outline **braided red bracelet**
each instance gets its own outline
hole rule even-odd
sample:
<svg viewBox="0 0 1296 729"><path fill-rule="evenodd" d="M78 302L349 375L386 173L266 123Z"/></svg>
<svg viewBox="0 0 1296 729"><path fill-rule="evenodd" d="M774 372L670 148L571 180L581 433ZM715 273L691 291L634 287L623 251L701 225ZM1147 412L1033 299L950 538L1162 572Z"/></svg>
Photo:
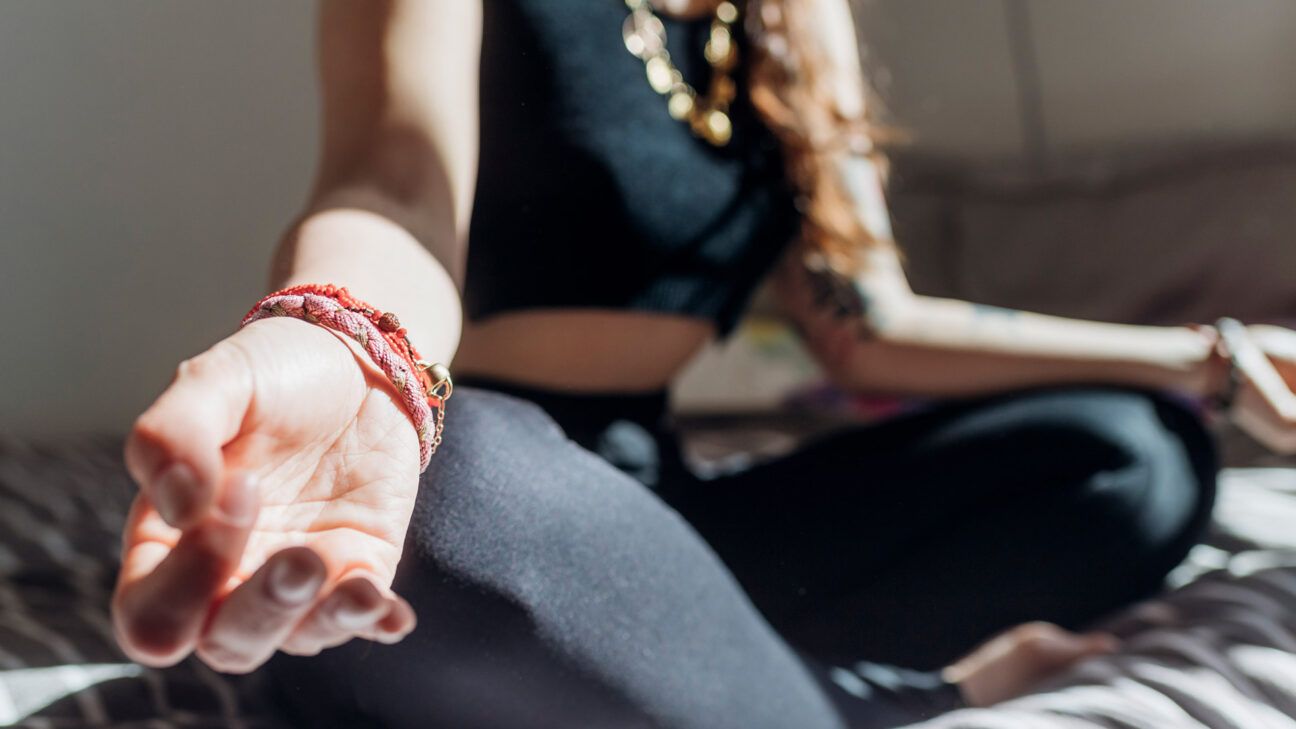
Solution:
<svg viewBox="0 0 1296 729"><path fill-rule="evenodd" d="M241 326L269 317L287 316L310 322L337 331L356 341L382 370L398 391L416 429L420 447L420 472L426 469L441 439L444 426L444 404L453 391L450 376L444 365L425 362L413 346L395 314L382 312L355 298L345 288L332 285L304 284L280 290L261 299L242 320Z"/></svg>

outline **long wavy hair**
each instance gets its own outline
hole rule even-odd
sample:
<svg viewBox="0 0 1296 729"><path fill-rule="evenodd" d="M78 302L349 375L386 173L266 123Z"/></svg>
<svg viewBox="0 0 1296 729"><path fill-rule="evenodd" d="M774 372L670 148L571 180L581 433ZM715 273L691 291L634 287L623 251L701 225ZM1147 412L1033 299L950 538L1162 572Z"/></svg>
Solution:
<svg viewBox="0 0 1296 729"><path fill-rule="evenodd" d="M868 155L882 172L886 163L875 143L880 135L870 121L870 113L875 106L863 77L855 45L854 26L845 0L746 0L746 31L750 42L748 68L751 99L757 111L783 145L789 178L795 187L803 220L802 239L807 255L816 255L840 274L858 271L869 248L892 243L877 239L869 232L844 175L846 157Z"/></svg>

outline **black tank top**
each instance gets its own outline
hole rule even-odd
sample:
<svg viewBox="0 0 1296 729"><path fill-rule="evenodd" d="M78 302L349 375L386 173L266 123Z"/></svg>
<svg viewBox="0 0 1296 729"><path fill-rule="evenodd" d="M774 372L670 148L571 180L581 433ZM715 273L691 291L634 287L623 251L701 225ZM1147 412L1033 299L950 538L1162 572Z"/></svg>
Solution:
<svg viewBox="0 0 1296 729"><path fill-rule="evenodd" d="M713 320L723 335L731 331L758 283L799 228L799 216L785 176L780 146L749 105L743 68L737 69L738 95L732 108L733 136L728 146L716 149L669 116L665 100L648 86L642 61L625 51L620 28L628 13L623 0L485 0L481 76L481 138L479 170L470 234L465 302L467 316L475 321L503 311L532 308L610 308L673 313ZM712 72L702 55L710 20L664 20L672 59L690 85L705 90Z"/></svg>

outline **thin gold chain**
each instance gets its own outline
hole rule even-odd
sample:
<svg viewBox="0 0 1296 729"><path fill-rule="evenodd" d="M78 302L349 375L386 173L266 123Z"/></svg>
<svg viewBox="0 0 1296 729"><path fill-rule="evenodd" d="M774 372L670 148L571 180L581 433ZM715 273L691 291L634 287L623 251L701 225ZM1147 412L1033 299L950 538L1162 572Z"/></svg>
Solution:
<svg viewBox="0 0 1296 729"><path fill-rule="evenodd" d="M687 123L694 134L715 146L725 146L732 138L732 125L728 110L736 92L732 72L738 61L738 50L732 29L739 17L738 6L729 0L724 0L716 6L704 55L713 71L707 94L702 96L684 80L682 74L673 63L666 47L666 36L664 24L651 8L650 0L625 0L630 13L623 25L623 40L628 51L643 61L649 85L666 99L670 117Z"/></svg>

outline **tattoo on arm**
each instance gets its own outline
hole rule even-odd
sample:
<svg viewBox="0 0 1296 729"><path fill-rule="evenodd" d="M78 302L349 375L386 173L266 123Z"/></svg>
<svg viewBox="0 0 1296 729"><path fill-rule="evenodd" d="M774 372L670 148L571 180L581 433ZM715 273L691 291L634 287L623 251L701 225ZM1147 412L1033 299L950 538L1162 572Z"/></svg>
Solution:
<svg viewBox="0 0 1296 729"><path fill-rule="evenodd" d="M807 267L805 271L812 301L816 308L827 311L835 320L851 320L860 339L871 339L875 337L879 323L869 295L857 282L828 268L812 268Z"/></svg>

